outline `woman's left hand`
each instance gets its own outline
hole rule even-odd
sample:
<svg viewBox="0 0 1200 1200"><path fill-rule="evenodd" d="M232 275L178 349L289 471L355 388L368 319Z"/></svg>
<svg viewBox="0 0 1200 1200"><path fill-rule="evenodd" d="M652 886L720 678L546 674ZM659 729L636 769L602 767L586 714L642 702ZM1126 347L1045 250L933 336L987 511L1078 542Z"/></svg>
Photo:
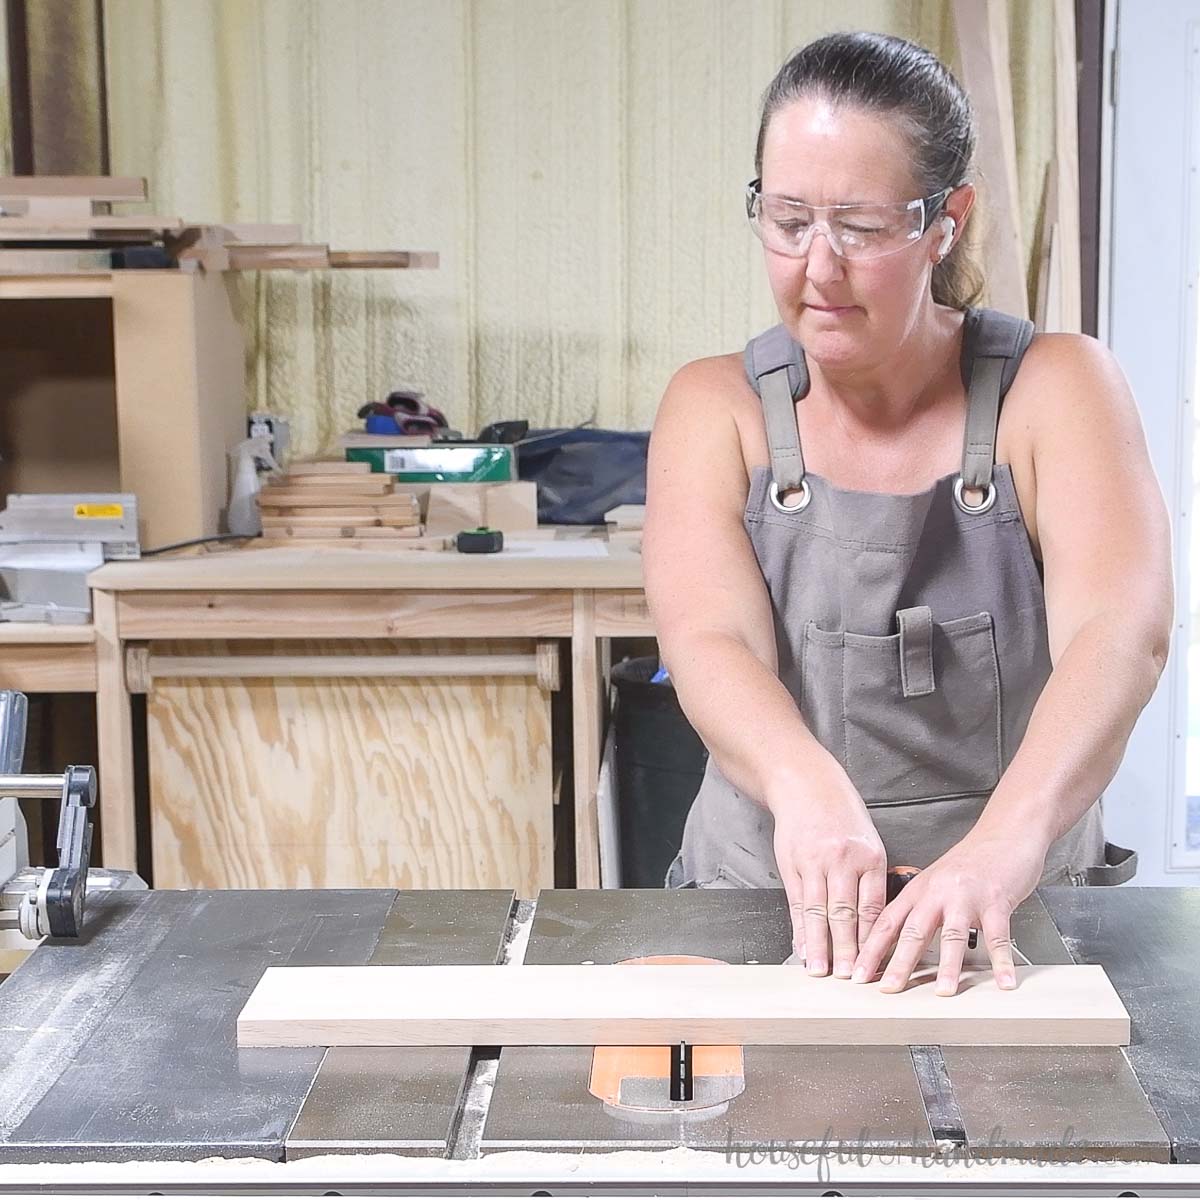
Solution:
<svg viewBox="0 0 1200 1200"><path fill-rule="evenodd" d="M1014 908L1035 890L1043 871L1046 847L1033 844L1037 839L1010 834L1000 837L977 829L912 879L882 912L857 957L852 979L863 983L875 977L890 948L895 945L881 984L881 991L894 992L904 990L922 955L940 929L940 955L935 991L940 995L955 995L971 928L976 928L986 947L999 988L1017 987L1009 922Z"/></svg>

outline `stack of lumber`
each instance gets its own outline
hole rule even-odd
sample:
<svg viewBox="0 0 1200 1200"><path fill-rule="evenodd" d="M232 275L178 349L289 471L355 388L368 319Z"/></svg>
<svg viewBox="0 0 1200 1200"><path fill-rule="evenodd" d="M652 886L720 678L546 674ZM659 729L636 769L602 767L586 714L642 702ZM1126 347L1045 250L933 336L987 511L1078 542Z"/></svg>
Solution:
<svg viewBox="0 0 1200 1200"><path fill-rule="evenodd" d="M371 472L369 464L333 461L292 464L283 476L261 489L258 499L264 536L259 545L334 544L341 546L370 546L377 549L390 543L401 545L423 534L419 504L415 494L396 490L394 479L387 475Z"/></svg>
<svg viewBox="0 0 1200 1200"><path fill-rule="evenodd" d="M176 216L116 215L109 211L113 204L141 204L147 200L147 181L142 177L43 176L0 176L0 274L107 273L114 268L113 250L159 250L164 264L172 263L182 271L373 269L435 268L440 264L437 252L398 250L332 250L329 245L302 242L300 225L247 223L220 225L196 225Z"/></svg>

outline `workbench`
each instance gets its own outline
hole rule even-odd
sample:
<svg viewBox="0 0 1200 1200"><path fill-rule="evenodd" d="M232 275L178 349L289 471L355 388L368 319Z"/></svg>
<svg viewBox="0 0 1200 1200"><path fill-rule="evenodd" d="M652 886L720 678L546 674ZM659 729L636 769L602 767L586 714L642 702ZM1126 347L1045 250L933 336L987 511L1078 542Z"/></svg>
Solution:
<svg viewBox="0 0 1200 1200"><path fill-rule="evenodd" d="M579 887L599 886L599 852L596 798L605 692L600 663L607 638L653 634L642 592L640 553L629 546L592 540L593 555L572 558L568 549L535 554L460 555L453 553L324 549L239 549L183 557L109 563L91 574L96 639L100 792L105 866L135 870L132 736L129 699L132 688L146 689L147 647L163 642L177 658L188 643L219 642L231 648L267 638L279 652L283 644L418 642L424 639L566 639L571 657L576 881Z"/></svg>
<svg viewBox="0 0 1200 1200"><path fill-rule="evenodd" d="M57 625L33 622L0 622L0 689L42 693L95 693L97 689L95 634L91 625Z"/></svg>
<svg viewBox="0 0 1200 1200"><path fill-rule="evenodd" d="M279 965L438 964L606 963L653 953L694 953L738 963L779 963L790 950L790 925L782 892L747 890L551 890L519 903L506 891L109 892L94 898L80 943L42 944L0 990L0 1188L65 1186L71 1180L167 1191L188 1181L226 1190L477 1190L484 1185L558 1193L680 1188L725 1194L780 1185L818 1195L891 1186L906 1195L1021 1184L1058 1194L1185 1194L1200 1183L1200 890L1047 888L1027 900L1016 913L1013 937L1033 962L1103 964L1133 1020L1130 1046L1119 1048L745 1046L744 1090L716 1110L629 1115L606 1108L588 1092L589 1047L236 1049L235 1018L266 967Z"/></svg>

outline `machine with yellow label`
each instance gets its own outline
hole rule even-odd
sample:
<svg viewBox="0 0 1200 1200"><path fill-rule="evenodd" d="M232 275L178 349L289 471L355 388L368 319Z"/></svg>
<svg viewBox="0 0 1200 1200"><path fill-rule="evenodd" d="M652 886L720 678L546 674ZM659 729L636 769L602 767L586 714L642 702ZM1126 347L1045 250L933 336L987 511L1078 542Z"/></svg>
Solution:
<svg viewBox="0 0 1200 1200"><path fill-rule="evenodd" d="M5 510L0 511L0 621L33 621L79 625L91 620L90 596L86 581L88 574L108 560L139 558L137 500L131 493L8 494Z"/></svg>

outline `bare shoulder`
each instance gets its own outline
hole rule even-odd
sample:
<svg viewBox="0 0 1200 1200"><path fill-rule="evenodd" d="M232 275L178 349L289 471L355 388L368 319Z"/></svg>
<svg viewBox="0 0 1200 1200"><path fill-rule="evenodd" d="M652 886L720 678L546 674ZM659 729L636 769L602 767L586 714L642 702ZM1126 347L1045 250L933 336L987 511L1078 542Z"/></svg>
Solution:
<svg viewBox="0 0 1200 1200"><path fill-rule="evenodd" d="M1115 485L1143 490L1156 488L1140 417L1126 377L1112 351L1097 339L1081 334L1047 333L1034 336L1002 407L998 436L998 458L1010 463L1020 508L1036 555L1043 559L1048 524L1059 509L1070 512L1093 486L1111 491Z"/></svg>
<svg viewBox="0 0 1200 1200"><path fill-rule="evenodd" d="M1140 418L1127 380L1114 353L1100 341L1087 335L1066 333L1035 334L1004 404L1004 415L1024 432L1034 453L1061 444L1064 434L1070 438L1123 431L1127 435L1140 429Z"/></svg>
<svg viewBox="0 0 1200 1200"><path fill-rule="evenodd" d="M727 453L736 447L747 469L767 461L766 439L759 399L745 377L742 354L732 353L693 360L680 367L672 377L664 393L655 422L655 437L661 448L667 440L678 446L677 438L685 433L693 453L705 453L709 448L718 453Z"/></svg>

